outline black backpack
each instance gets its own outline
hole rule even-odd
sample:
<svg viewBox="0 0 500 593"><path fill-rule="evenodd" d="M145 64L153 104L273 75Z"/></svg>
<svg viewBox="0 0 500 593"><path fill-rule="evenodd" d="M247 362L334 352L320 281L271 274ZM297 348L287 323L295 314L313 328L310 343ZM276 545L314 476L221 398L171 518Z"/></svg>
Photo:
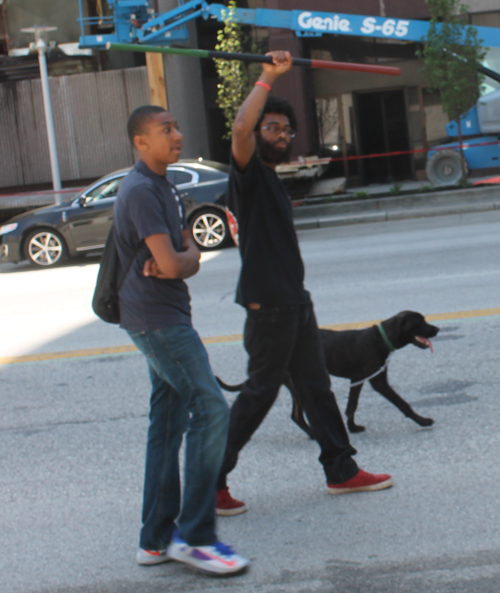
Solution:
<svg viewBox="0 0 500 593"><path fill-rule="evenodd" d="M92 301L92 308L96 315L106 322L116 324L120 324L120 317L118 293L135 259L135 255L131 264L124 277L122 283L118 287L119 258L114 236L113 226L108 235L101 261L95 289Z"/></svg>

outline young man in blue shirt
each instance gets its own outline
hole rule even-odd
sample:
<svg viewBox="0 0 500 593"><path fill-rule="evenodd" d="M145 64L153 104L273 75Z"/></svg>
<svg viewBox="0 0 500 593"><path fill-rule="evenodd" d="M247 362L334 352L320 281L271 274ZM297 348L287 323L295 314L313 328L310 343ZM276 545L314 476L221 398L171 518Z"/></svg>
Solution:
<svg viewBox="0 0 500 593"><path fill-rule="evenodd" d="M173 558L214 574L237 574L250 563L217 539L215 528L215 487L225 448L228 425L228 408L210 368L206 351L191 323L190 295L185 280L198 272L200 255L186 222L182 205L175 189L165 178L167 166L178 161L182 147L182 136L172 115L160 107L144 106L133 111L128 122L128 135L140 158L120 186L114 212L114 230L120 263L119 284L120 324L147 359L152 388L146 461L141 535L137 561L141 565L159 564ZM179 474L179 451L184 433L186 435L184 487L182 495Z"/></svg>

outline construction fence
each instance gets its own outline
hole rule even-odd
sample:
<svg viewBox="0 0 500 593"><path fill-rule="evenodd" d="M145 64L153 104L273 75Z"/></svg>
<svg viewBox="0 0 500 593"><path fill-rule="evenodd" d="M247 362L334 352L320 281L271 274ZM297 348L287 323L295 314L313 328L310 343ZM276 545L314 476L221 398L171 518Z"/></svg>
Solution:
<svg viewBox="0 0 500 593"><path fill-rule="evenodd" d="M61 177L63 181L93 179L117 169L129 166L134 162L133 152L126 134L126 122L129 115L136 107L149 103L149 91L146 67L117 70L49 78ZM50 182L51 173L40 79L0 83L0 187L22 186Z"/></svg>

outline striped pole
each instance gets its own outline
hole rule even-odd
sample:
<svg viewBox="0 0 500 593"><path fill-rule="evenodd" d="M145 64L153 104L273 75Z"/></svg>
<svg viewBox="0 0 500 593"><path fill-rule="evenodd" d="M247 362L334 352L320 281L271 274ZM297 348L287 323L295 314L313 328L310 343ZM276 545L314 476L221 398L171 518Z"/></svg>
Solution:
<svg viewBox="0 0 500 593"><path fill-rule="evenodd" d="M115 43L109 42L105 44L107 50L131 51L180 55L201 58L207 58L229 60L235 60L247 62L273 63L271 56L255 54L235 53L210 50L192 49L168 47L150 46L146 45ZM401 72L399 68L386 66L341 62L299 58L293 58L293 65L317 69L339 70L380 74L399 76Z"/></svg>

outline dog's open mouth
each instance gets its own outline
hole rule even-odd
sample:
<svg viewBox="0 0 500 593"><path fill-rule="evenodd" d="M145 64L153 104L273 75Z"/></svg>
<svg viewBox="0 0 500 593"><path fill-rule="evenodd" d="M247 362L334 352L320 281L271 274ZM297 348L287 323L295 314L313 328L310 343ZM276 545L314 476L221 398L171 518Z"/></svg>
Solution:
<svg viewBox="0 0 500 593"><path fill-rule="evenodd" d="M417 345L422 345L419 347L425 348L429 348L433 353L433 347L432 342L428 339L424 337L419 336L415 336L415 341L419 343Z"/></svg>

